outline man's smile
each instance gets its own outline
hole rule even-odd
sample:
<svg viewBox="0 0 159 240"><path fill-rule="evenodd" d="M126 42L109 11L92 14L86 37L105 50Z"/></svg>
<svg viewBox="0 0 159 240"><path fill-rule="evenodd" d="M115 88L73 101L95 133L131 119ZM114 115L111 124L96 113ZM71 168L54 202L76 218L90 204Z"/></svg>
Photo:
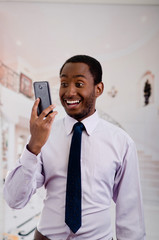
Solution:
<svg viewBox="0 0 159 240"><path fill-rule="evenodd" d="M68 100L64 99L64 103L65 102L67 106L76 106L82 101L80 100Z"/></svg>

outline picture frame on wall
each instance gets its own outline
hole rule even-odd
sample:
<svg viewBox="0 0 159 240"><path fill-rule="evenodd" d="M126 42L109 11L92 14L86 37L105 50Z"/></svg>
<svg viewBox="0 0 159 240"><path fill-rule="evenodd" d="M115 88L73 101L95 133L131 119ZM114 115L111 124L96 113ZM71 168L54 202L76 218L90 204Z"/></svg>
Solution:
<svg viewBox="0 0 159 240"><path fill-rule="evenodd" d="M32 89L32 79L31 79L27 76L25 74L21 73L20 76L20 92L26 96L30 98L33 96Z"/></svg>

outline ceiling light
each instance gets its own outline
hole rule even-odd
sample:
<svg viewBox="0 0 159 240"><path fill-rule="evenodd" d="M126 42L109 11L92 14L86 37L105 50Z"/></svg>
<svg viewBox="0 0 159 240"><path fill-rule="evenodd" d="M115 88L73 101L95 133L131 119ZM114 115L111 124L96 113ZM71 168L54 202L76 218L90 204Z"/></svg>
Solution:
<svg viewBox="0 0 159 240"><path fill-rule="evenodd" d="M16 43L17 46L21 46L22 44L23 43L19 40L17 40Z"/></svg>

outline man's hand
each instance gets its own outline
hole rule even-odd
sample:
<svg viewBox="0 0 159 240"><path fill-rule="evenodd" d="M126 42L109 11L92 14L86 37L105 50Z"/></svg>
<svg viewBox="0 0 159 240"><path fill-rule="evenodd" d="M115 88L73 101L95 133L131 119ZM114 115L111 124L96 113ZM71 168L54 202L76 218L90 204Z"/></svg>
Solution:
<svg viewBox="0 0 159 240"><path fill-rule="evenodd" d="M38 116L37 114L37 110L40 100L38 97L35 102L33 106L30 121L30 129L31 137L28 146L28 150L32 152L33 154L37 155L40 153L41 149L46 142L49 136L51 129L52 124L57 113L58 112L54 111L51 113L46 117L45 117L49 112L55 108L55 106L53 105L51 105L47 108Z"/></svg>

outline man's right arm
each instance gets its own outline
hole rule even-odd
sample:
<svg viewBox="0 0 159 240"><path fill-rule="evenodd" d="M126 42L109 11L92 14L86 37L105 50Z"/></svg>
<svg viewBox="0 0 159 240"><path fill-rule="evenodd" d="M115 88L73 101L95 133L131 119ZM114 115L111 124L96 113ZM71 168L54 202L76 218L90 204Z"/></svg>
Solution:
<svg viewBox="0 0 159 240"><path fill-rule="evenodd" d="M31 135L30 140L16 166L7 176L5 181L4 190L4 197L10 207L15 208L21 208L25 206L28 202L33 194L35 193L37 188L43 185L44 179L42 168L41 155L40 153L42 148L46 142L50 134L52 124L54 119L57 113L55 110L51 113L46 117L45 117L50 111L54 109L55 105L51 105L40 114L40 116L37 115L37 110L40 99L37 99L34 104L32 110L30 121L30 131Z"/></svg>
<svg viewBox="0 0 159 240"><path fill-rule="evenodd" d="M3 191L5 200L11 208L19 209L24 207L29 201L31 197L36 191L36 189L42 186L44 182L44 177L42 171L42 164L40 158L40 154L37 156L33 154L25 148L23 153L16 165L16 166L12 171L8 172L7 176L5 180L4 189Z"/></svg>

